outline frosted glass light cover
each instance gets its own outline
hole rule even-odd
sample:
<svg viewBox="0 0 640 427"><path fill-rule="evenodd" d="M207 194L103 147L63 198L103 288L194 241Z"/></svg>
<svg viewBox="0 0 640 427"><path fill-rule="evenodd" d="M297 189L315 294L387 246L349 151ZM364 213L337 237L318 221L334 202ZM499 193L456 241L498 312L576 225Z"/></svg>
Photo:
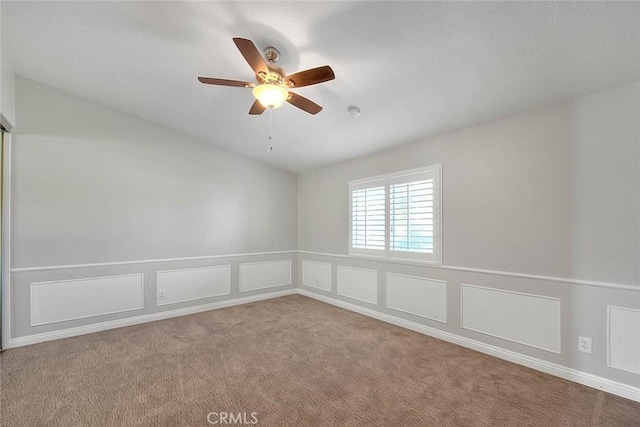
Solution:
<svg viewBox="0 0 640 427"><path fill-rule="evenodd" d="M267 83L256 86L253 90L253 95L261 104L267 108L277 108L287 99L288 95L287 90L280 86L273 84Z"/></svg>

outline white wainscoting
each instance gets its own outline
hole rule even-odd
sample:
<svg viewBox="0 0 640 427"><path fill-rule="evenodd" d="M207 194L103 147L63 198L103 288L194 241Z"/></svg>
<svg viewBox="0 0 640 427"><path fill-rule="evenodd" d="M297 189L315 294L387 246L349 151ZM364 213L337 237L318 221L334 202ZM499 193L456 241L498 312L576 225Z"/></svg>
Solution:
<svg viewBox="0 0 640 427"><path fill-rule="evenodd" d="M640 375L640 310L631 309L620 307L608 306L608 326L607 337L608 345L607 352L608 358L607 362L609 367L611 367Z"/></svg>
<svg viewBox="0 0 640 427"><path fill-rule="evenodd" d="M561 350L561 299L477 286L462 283L462 328L504 339L537 348L560 354Z"/></svg>
<svg viewBox="0 0 640 427"><path fill-rule="evenodd" d="M309 286L329 292L332 290L332 268L331 264L322 262L303 260L302 263L302 285Z"/></svg>
<svg viewBox="0 0 640 427"><path fill-rule="evenodd" d="M372 270L349 267L337 265L337 291L338 295L349 297L358 300L373 304L377 304L378 296L378 287L377 283L378 273L376 270Z"/></svg>
<svg viewBox="0 0 640 427"><path fill-rule="evenodd" d="M445 281L392 273L386 273L386 306L392 309L445 323L447 323L446 311L447 301L447 282Z"/></svg>
<svg viewBox="0 0 640 427"><path fill-rule="evenodd" d="M275 261L270 261L247 263L239 263L239 286L240 292L244 292L287 285L292 284L292 273L291 260L279 260Z"/></svg>
<svg viewBox="0 0 640 427"><path fill-rule="evenodd" d="M161 271L157 272L157 306L225 295L231 294L231 265L216 266L173 270ZM159 296L162 290L164 294L164 299L160 299Z"/></svg>
<svg viewBox="0 0 640 427"><path fill-rule="evenodd" d="M78 319L142 309L144 305L144 278L143 273L136 274L42 282L30 283L31 305L31 326L35 326Z"/></svg>

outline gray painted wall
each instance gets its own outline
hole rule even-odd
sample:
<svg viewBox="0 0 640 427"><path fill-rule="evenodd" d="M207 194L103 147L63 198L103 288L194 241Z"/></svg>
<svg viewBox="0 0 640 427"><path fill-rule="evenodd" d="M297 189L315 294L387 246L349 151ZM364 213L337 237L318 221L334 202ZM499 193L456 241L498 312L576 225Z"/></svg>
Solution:
<svg viewBox="0 0 640 427"><path fill-rule="evenodd" d="M408 320L460 336L639 387L640 375L607 366L607 309L609 305L640 310L640 82L545 108L482 124L363 158L301 174L298 178L298 246L301 251L299 268L303 276L303 259L331 264L332 273L331 292L326 292L301 284L302 289ZM438 163L443 167L443 247L444 265L516 273L512 275L459 271L449 268L409 265L348 256L348 181ZM467 284L561 299L561 354L462 328L461 287ZM386 272L446 281L447 324L441 323L389 308L386 304ZM378 271L378 300L375 305L339 295L336 271L339 265ZM561 278L604 282L627 285L628 289L571 283ZM592 337L593 353L589 355L578 351L578 336ZM523 274L554 277L550 278L524 278ZM632 342L640 343L640 337L629 337Z"/></svg>
<svg viewBox="0 0 640 427"><path fill-rule="evenodd" d="M15 126L15 103L14 76L11 61L11 53L7 50L7 46L1 42L2 40L2 3L0 3L0 111L10 123L13 126Z"/></svg>
<svg viewBox="0 0 640 427"><path fill-rule="evenodd" d="M15 128L12 143L12 269L21 268L240 254L295 250L297 246L297 178L294 174L232 153L204 142L21 77L16 77L16 104L20 127ZM108 266L16 272L12 273L12 336L17 337L75 327L290 288L297 282L297 272L294 267L291 285L240 294L238 287L238 264L290 258L295 266L298 255L291 253ZM34 327L30 326L30 283L117 275L144 272L144 309ZM157 271L220 265L232 265L231 295L156 307L156 275Z"/></svg>
<svg viewBox="0 0 640 427"><path fill-rule="evenodd" d="M348 254L348 181L442 162L443 174L443 263L449 265L638 285L640 281L640 82L557 105L497 120L388 151L299 175L298 184L299 250L343 254Z"/></svg>
<svg viewBox="0 0 640 427"><path fill-rule="evenodd" d="M297 180L293 174L229 152L204 142L23 78L17 77L17 109L20 119L13 141L12 219L12 268L22 267L233 254L297 249Z"/></svg>

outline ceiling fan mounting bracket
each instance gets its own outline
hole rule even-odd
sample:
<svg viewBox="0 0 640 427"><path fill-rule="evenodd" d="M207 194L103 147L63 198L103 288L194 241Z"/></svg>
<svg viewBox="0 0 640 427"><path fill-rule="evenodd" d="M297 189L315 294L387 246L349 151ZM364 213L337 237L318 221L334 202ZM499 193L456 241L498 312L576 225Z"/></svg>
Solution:
<svg viewBox="0 0 640 427"><path fill-rule="evenodd" d="M264 54L268 64L276 64L280 57L280 53L275 47L269 46L264 49Z"/></svg>

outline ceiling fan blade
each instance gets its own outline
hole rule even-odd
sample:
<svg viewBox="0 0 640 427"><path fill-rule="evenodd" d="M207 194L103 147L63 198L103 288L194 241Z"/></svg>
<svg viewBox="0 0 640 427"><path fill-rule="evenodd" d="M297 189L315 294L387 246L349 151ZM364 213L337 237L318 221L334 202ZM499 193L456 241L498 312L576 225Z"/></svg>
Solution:
<svg viewBox="0 0 640 427"><path fill-rule="evenodd" d="M258 100L256 100L251 107L249 111L250 116L251 115L259 115L263 113L266 109Z"/></svg>
<svg viewBox="0 0 640 427"><path fill-rule="evenodd" d="M330 66L323 66L298 72L288 76L285 79L286 82L290 82L292 86L297 88L317 84L335 79L335 75Z"/></svg>
<svg viewBox="0 0 640 427"><path fill-rule="evenodd" d="M304 97L292 92L289 92L290 95L287 101L291 104L313 115L317 114L322 110L321 106Z"/></svg>
<svg viewBox="0 0 640 427"><path fill-rule="evenodd" d="M202 83L207 84L224 86L239 87L252 87L253 85L252 83L234 80L222 79L216 78L202 77L198 77L198 80Z"/></svg>
<svg viewBox="0 0 640 427"><path fill-rule="evenodd" d="M233 38L233 40L240 52L253 70L257 74L261 72L268 75L269 71L267 65L260 52L252 41L247 39L241 38Z"/></svg>

